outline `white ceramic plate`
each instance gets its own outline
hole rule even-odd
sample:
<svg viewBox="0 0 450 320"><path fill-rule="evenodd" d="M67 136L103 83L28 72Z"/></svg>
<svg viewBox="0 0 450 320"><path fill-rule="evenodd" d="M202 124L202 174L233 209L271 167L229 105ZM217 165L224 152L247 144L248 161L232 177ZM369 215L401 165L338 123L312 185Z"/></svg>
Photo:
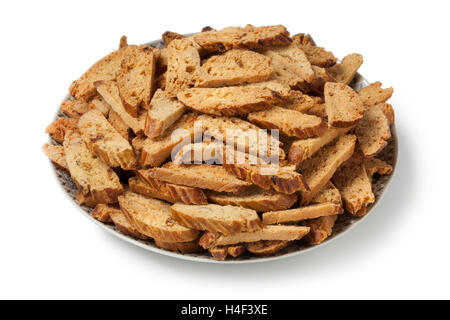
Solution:
<svg viewBox="0 0 450 320"><path fill-rule="evenodd" d="M144 249L157 253L175 258L199 262L227 264L252 263L268 261L291 257L320 247L334 240L360 223L365 218L353 218L346 214L340 216L336 222L332 235L319 245L311 246L301 243L294 242L283 250L273 256L267 257L258 257L247 253L237 258L230 259L225 261L217 261L211 258L210 254L207 252L200 254L181 254L175 253L161 249L155 245L153 241L138 240L118 232L112 224L105 224L98 221L91 216L92 208L87 207L79 204L76 198L77 189L69 174L63 170L52 164L56 178L63 191L75 207L90 220L108 232L126 241ZM391 175L374 177L373 184L373 191L376 197L376 201L368 209L367 217L381 199L389 184L394 174L397 157L398 144L395 125L391 125L392 137L388 145L378 157L386 161L393 166L393 172ZM370 83L358 73L350 85L357 90L368 85ZM165 46L161 39L148 43L148 44L154 47L161 48ZM64 116L58 112L56 118ZM56 144L52 139L49 143ZM69 98L68 95L65 100Z"/></svg>

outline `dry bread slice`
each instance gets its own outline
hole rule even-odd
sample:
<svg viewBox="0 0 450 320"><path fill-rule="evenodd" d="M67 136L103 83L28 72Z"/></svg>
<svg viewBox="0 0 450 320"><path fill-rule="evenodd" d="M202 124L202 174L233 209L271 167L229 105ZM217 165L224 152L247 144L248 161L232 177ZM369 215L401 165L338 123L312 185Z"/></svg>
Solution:
<svg viewBox="0 0 450 320"><path fill-rule="evenodd" d="M356 74L356 73L363 62L363 58L362 55L353 53L355 54L346 55L340 64L337 64L327 69L330 74L337 82L342 83L348 85L352 81Z"/></svg>
<svg viewBox="0 0 450 320"><path fill-rule="evenodd" d="M262 217L263 223L267 225L274 224L289 222L295 222L310 219L314 219L319 217L326 216L341 214L343 211L341 206L331 203L323 203L321 204L316 204L304 207L297 208L279 211L272 211L264 213Z"/></svg>
<svg viewBox="0 0 450 320"><path fill-rule="evenodd" d="M279 82L287 86L294 88L298 88L304 85L305 82L304 79L292 70L291 70L289 66L282 57L274 52L270 52L272 53L267 54L271 59L273 70L274 68L274 73L272 77L272 80Z"/></svg>
<svg viewBox="0 0 450 320"><path fill-rule="evenodd" d="M71 96L81 100L88 100L96 94L96 89L94 83L97 81L108 81L116 79L116 73L119 69L123 59L134 52L139 50L139 46L126 46L106 56L97 62L77 80L73 82L69 90Z"/></svg>
<svg viewBox="0 0 450 320"><path fill-rule="evenodd" d="M122 61L119 69L116 74L116 79L122 101L124 106L128 113L134 117L138 117L138 108L141 106L147 110L150 102L151 95L154 91L153 86L155 70L155 64L156 60L151 47L149 46L139 46L135 51L127 55Z"/></svg>
<svg viewBox="0 0 450 320"><path fill-rule="evenodd" d="M242 243L255 242L263 240L280 240L289 241L298 240L305 236L310 230L308 227L299 226L277 225L269 225L271 226L266 226L259 230L254 232L244 232L227 235L223 235L207 232L200 238L199 242L202 247L206 249L213 247L237 244Z"/></svg>
<svg viewBox="0 0 450 320"><path fill-rule="evenodd" d="M132 129L122 120L118 113L113 110L109 110L111 111L108 114L108 120L109 122L116 131L126 140L129 141L132 133Z"/></svg>
<svg viewBox="0 0 450 320"><path fill-rule="evenodd" d="M134 227L141 233L152 238L168 242L186 242L195 240L199 237L199 232L182 226L174 219L170 210L170 205L162 201L145 197L129 191L119 198L120 208Z"/></svg>
<svg viewBox="0 0 450 320"><path fill-rule="evenodd" d="M98 92L111 107L114 112L116 112L126 125L129 127L137 134L143 130L143 124L138 118L134 117L127 112L123 104L120 96L119 89L116 83L112 81L102 81L94 83Z"/></svg>
<svg viewBox="0 0 450 320"><path fill-rule="evenodd" d="M111 108L109 104L99 95L98 95L89 102L88 108L89 110L96 109L100 111L106 117L107 117L109 113Z"/></svg>
<svg viewBox="0 0 450 320"><path fill-rule="evenodd" d="M389 122L389 124L393 124L395 121L395 115L394 110L391 104L383 103L376 105L377 107L382 109L387 118Z"/></svg>
<svg viewBox="0 0 450 320"><path fill-rule="evenodd" d="M97 203L93 198L91 194L84 194L82 190L79 190L76 195L76 200L78 201L80 205L83 205L92 208L96 208L94 207L98 204Z"/></svg>
<svg viewBox="0 0 450 320"><path fill-rule="evenodd" d="M91 151L95 153L99 158L111 167L120 167L126 170L136 169L137 164L135 154L129 142L120 135L108 121L100 111L94 109L84 114L78 121L78 126L83 139Z"/></svg>
<svg viewBox="0 0 450 320"><path fill-rule="evenodd" d="M311 64L319 67L326 68L330 67L336 64L337 60L333 53L328 51L323 48L318 46L306 45L299 45L300 48L305 54Z"/></svg>
<svg viewBox="0 0 450 320"><path fill-rule="evenodd" d="M182 225L188 228L199 230L209 231L215 233L221 233L227 235L234 233L255 231L261 229L261 221L256 211L236 206L223 206L214 204L200 205L188 205L179 203L175 203L171 208L174 218Z"/></svg>
<svg viewBox="0 0 450 320"><path fill-rule="evenodd" d="M333 177L333 182L339 190L345 205L346 210L352 215L361 216L361 210L367 207L367 205L375 201L375 197L372 191L371 182L369 178L364 163L359 165L351 166L344 166L337 171Z"/></svg>
<svg viewBox="0 0 450 320"><path fill-rule="evenodd" d="M150 104L150 108L147 113L144 132L148 137L153 138L160 136L176 121L182 116L186 108L183 104L167 95L164 91L158 89L153 96Z"/></svg>
<svg viewBox="0 0 450 320"><path fill-rule="evenodd" d="M284 98L282 103L280 106L287 109L294 110L304 113L316 105L322 102L320 97L315 97L304 94L300 91L296 90L291 90L290 95Z"/></svg>
<svg viewBox="0 0 450 320"><path fill-rule="evenodd" d="M260 240L262 241L246 243L245 246L248 251L255 255L260 256L265 256L272 255L280 251L286 247L291 243L290 241L276 240Z"/></svg>
<svg viewBox="0 0 450 320"><path fill-rule="evenodd" d="M274 71L272 67L270 58L258 53L251 51L239 49L233 49L221 55L213 56L206 61L196 72L194 75L195 87L215 87L232 86L246 83L266 81L271 77Z"/></svg>
<svg viewBox="0 0 450 320"><path fill-rule="evenodd" d="M201 46L203 51L212 53L223 52L234 48L251 49L259 49L267 46L286 45L291 43L292 41L289 36L289 33L284 26L280 25L272 26L255 27L251 25L247 25L245 28L237 27L229 27L219 31L213 30L199 33L194 36L194 40Z"/></svg>
<svg viewBox="0 0 450 320"><path fill-rule="evenodd" d="M248 116L248 120L264 128L271 129L278 129L282 133L288 136L302 139L320 136L326 131L327 127L326 123L321 118L311 115L304 114L298 111L275 106L268 110L261 111L250 113Z"/></svg>
<svg viewBox="0 0 450 320"><path fill-rule="evenodd" d="M303 191L310 190L302 175L295 170L295 166L280 166L273 164L262 164L254 165L246 163L232 162L223 164L223 167L240 179L256 185L266 190L273 188L275 191L286 194L292 194L298 191Z"/></svg>
<svg viewBox="0 0 450 320"><path fill-rule="evenodd" d="M308 59L304 52L297 46L298 45L293 44L289 46L278 47L267 49L263 53L273 59L275 57L286 67L292 71L303 80L309 83L314 79L314 72Z"/></svg>
<svg viewBox="0 0 450 320"><path fill-rule="evenodd" d="M393 169L393 167L386 162L380 159L376 158L371 158L369 159L364 161L364 163L367 173L369 177L373 176L376 173L382 175L388 175L392 173Z"/></svg>
<svg viewBox="0 0 450 320"><path fill-rule="evenodd" d="M210 165L206 164L192 165L179 165L169 162L162 167L149 169L145 174L152 178L175 184L180 185L211 190L221 192L239 193L247 189L252 184L238 179L233 174L229 173L221 166Z"/></svg>
<svg viewBox="0 0 450 320"><path fill-rule="evenodd" d="M365 109L357 93L353 89L346 85L341 83L334 83L330 82L325 84L324 92L325 98L325 107L328 118L329 125L336 127L349 127L354 125L360 121L364 115Z"/></svg>
<svg viewBox="0 0 450 320"><path fill-rule="evenodd" d="M284 210L292 207L297 202L298 196L297 194L288 195L279 193L272 190L266 190L255 187L237 195L223 193L211 192L207 194L208 199L215 203L222 205L227 205L240 206L246 208L252 209L258 212L262 212L280 210Z"/></svg>
<svg viewBox="0 0 450 320"><path fill-rule="evenodd" d="M178 39L182 39L186 37L182 35L175 32L167 31L162 34L162 39L164 42L164 44L167 48L172 41Z"/></svg>
<svg viewBox="0 0 450 320"><path fill-rule="evenodd" d="M335 187L331 181L329 181L321 190L311 201L311 204L317 204L330 203L341 206L342 208L342 199L339 190Z"/></svg>
<svg viewBox="0 0 450 320"><path fill-rule="evenodd" d="M344 128L338 128L328 127L323 135L319 137L300 140L293 142L289 150L288 158L290 163L298 165L303 161L313 155L325 145L331 142L336 139L336 138L345 134L354 127Z"/></svg>
<svg viewBox="0 0 450 320"><path fill-rule="evenodd" d="M247 121L235 117L231 117L204 115L201 115L196 119L199 126L201 126L204 137L213 137L219 141L223 141L228 145L233 145L240 151L257 155L260 159L274 158L285 159L285 152L280 148L281 144L279 140L270 133Z"/></svg>
<svg viewBox="0 0 450 320"><path fill-rule="evenodd" d="M188 107L199 112L209 114L221 116L222 115L232 116L235 115L244 115L250 112L267 109L272 105L281 101L281 96L276 92L264 87L256 87L243 86L239 87L207 88L193 88L182 91L177 96L179 100Z"/></svg>
<svg viewBox="0 0 450 320"><path fill-rule="evenodd" d="M330 216L326 216L311 220L303 222L302 221L302 225L310 228L310 232L304 238L307 243L311 245L316 245L322 243L326 239L332 234L333 228L338 217L338 215L332 215Z"/></svg>
<svg viewBox="0 0 450 320"><path fill-rule="evenodd" d="M95 219L101 222L108 223L112 222L111 218L110 213L115 210L119 210L120 211L121 210L117 208L106 204L96 204L95 208L94 209L91 214Z"/></svg>
<svg viewBox="0 0 450 320"><path fill-rule="evenodd" d="M148 175L146 170L139 170L137 173L139 177L136 181L130 178L129 182L131 190L136 189L136 193L142 194L147 196L164 200L174 203L178 202L182 202L186 204L208 204L206 196L202 190L198 188L188 187L165 182L152 178Z"/></svg>
<svg viewBox="0 0 450 320"><path fill-rule="evenodd" d="M166 77L166 85L165 89L168 95L172 97L176 97L178 93L193 85L193 76L195 72L200 66L200 58L197 44L191 39L186 38L184 39L177 39L172 41L168 47L168 63Z"/></svg>
<svg viewBox="0 0 450 320"><path fill-rule="evenodd" d="M323 119L327 119L327 117L325 105L324 103L320 103L322 104L317 104L313 106L307 111L305 113L323 118Z"/></svg>
<svg viewBox="0 0 450 320"><path fill-rule="evenodd" d="M45 131L48 135L49 134L52 139L59 143L63 143L65 135L68 131L78 131L78 119L68 118L58 118L58 119L49 125L47 127Z"/></svg>
<svg viewBox="0 0 450 320"><path fill-rule="evenodd" d="M121 209L109 206L108 208L109 214L109 215L117 230L122 233L131 237L144 240L148 239L148 237L140 233L131 223Z"/></svg>
<svg viewBox="0 0 450 320"><path fill-rule="evenodd" d="M83 114L89 110L88 104L86 101L82 100L67 100L63 102L62 102L60 107L62 112L72 118L78 118Z"/></svg>
<svg viewBox="0 0 450 320"><path fill-rule="evenodd" d="M305 205L311 201L329 181L340 165L351 157L354 151L356 140L356 136L352 135L345 135L340 137L334 142L322 148L311 157L300 163L298 167L310 189L309 191L302 191L302 196L301 203Z"/></svg>
<svg viewBox="0 0 450 320"><path fill-rule="evenodd" d="M291 43L298 45L305 45L316 46L316 44L314 40L310 34L300 33L299 34L293 35L291 38L293 42Z"/></svg>
<svg viewBox="0 0 450 320"><path fill-rule="evenodd" d="M197 115L193 113L187 113L177 120L163 135L156 138L147 138L142 145L140 160L142 166L150 166L154 167L159 166L172 154L170 153L176 154L178 151L176 147L181 143L185 141L190 142L194 135L194 123L197 117Z"/></svg>
<svg viewBox="0 0 450 320"><path fill-rule="evenodd" d="M235 258L241 255L245 252L246 249L244 245L233 245L231 246L224 246L209 248L209 252L210 252L214 260L220 261L224 261L227 257L229 255Z"/></svg>
<svg viewBox="0 0 450 320"><path fill-rule="evenodd" d="M355 132L358 138L359 145L361 150L366 157L371 157L379 153L387 145L387 141L391 138L390 126L389 121L382 109L378 106L371 106L365 113L362 119L355 128Z"/></svg>
<svg viewBox="0 0 450 320"><path fill-rule="evenodd" d="M312 68L314 72L314 78L310 85L307 89L314 94L315 94L322 97L324 93L324 87L327 82L336 82L336 81L332 76L327 70L327 69L312 65Z"/></svg>
<svg viewBox="0 0 450 320"><path fill-rule="evenodd" d="M172 251L176 253L195 253L199 252L203 250L199 244L197 240L186 242L168 242L155 239L155 244L159 247L166 250Z"/></svg>
<svg viewBox="0 0 450 320"><path fill-rule="evenodd" d="M276 92L283 98L290 96L291 90L289 86L276 80L269 80L265 81L245 84L245 86L252 87L260 87L267 88L271 90Z"/></svg>
<svg viewBox="0 0 450 320"><path fill-rule="evenodd" d="M358 93L363 104L367 106L372 106L383 103L390 99L393 93L393 88L381 89L382 83L380 82L376 82L359 90Z"/></svg>
<svg viewBox="0 0 450 320"><path fill-rule="evenodd" d="M70 174L73 179L81 189L83 194L90 194L96 203L113 203L117 202L117 198L123 193L123 188L116 173L109 167L99 159L94 156L87 147L80 134L69 130L66 135L64 142L64 148L66 159Z"/></svg>
<svg viewBox="0 0 450 320"><path fill-rule="evenodd" d="M63 169L68 170L67 162L66 162L65 158L65 154L63 146L55 145L44 144L44 145L42 149L46 156L55 164L59 167Z"/></svg>

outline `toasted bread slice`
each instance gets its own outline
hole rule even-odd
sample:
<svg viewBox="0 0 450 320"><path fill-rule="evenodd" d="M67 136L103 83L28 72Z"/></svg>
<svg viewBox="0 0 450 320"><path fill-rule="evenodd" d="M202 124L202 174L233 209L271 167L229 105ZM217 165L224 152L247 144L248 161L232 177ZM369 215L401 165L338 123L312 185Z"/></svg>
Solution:
<svg viewBox="0 0 450 320"><path fill-rule="evenodd" d="M341 206L342 208L342 199L339 190L335 187L331 181L329 181L311 201L311 204L317 204L330 203Z"/></svg>
<svg viewBox="0 0 450 320"><path fill-rule="evenodd" d="M147 174L152 178L175 184L223 192L238 193L247 189L252 184L238 179L232 174L227 172L223 167L205 164L195 165L177 165L172 163L168 163L160 168L153 168L148 170Z"/></svg>
<svg viewBox="0 0 450 320"><path fill-rule="evenodd" d="M109 214L113 211L117 210L121 210L113 206L105 204L97 204L91 214L95 219L101 222L108 223L112 222L111 215Z"/></svg>
<svg viewBox="0 0 450 320"><path fill-rule="evenodd" d="M204 135L214 137L216 140L223 141L228 145L233 145L240 151L257 155L260 158L266 159L267 157L274 158L285 159L285 152L280 148L281 144L278 139L267 132L261 129L257 126L249 122L235 117L231 117L204 115L200 115L196 120L201 127Z"/></svg>
<svg viewBox="0 0 450 320"><path fill-rule="evenodd" d="M68 131L78 131L78 119L68 118L58 118L58 119L49 125L47 127L45 132L50 135L50 137L54 140L59 143L63 143L65 135Z"/></svg>
<svg viewBox="0 0 450 320"><path fill-rule="evenodd" d="M215 233L221 233L227 235L240 232L250 232L258 230L261 228L261 221L256 211L236 206L223 206L215 204L199 205L188 205L179 203L175 203L171 208L174 218L182 225L188 228L199 230L209 231Z"/></svg>
<svg viewBox="0 0 450 320"><path fill-rule="evenodd" d="M325 96L325 107L328 118L329 125L336 127L349 127L354 125L360 121L364 115L365 109L357 93L353 89L346 85L341 83L334 83L330 82L325 84L324 94Z"/></svg>
<svg viewBox="0 0 450 320"><path fill-rule="evenodd" d="M305 81L309 83L314 79L314 72L308 59L305 53L297 45L293 44L289 46L277 47L266 50L263 52L272 59L275 55L279 61L292 71L298 76Z"/></svg>
<svg viewBox="0 0 450 320"><path fill-rule="evenodd" d="M271 58L272 66L274 70L274 73L271 79L281 83L292 88L296 88L300 87L304 83L306 83L302 77L289 68L291 67L286 63L285 59L279 55L272 51L269 51L264 53Z"/></svg>
<svg viewBox="0 0 450 320"><path fill-rule="evenodd" d="M188 88L194 84L193 76L195 72L200 66L200 58L197 45L190 39L178 39L172 41L168 47L168 63L166 77L166 85L165 90L169 96L176 97L178 93Z"/></svg>
<svg viewBox="0 0 450 320"><path fill-rule="evenodd" d="M148 237L140 233L131 223L126 216L119 207L104 205L97 205L93 213L99 208L99 212L102 214L106 214L110 217L110 221L114 223L116 230L124 234L135 238L144 240L148 239ZM99 206L103 206L100 209Z"/></svg>
<svg viewBox="0 0 450 320"><path fill-rule="evenodd" d="M175 99L170 97L162 90L158 89L155 93L151 101L150 108L147 113L144 132L147 136L151 138L155 138L162 135L169 127L181 117L186 109L184 105Z"/></svg>
<svg viewBox="0 0 450 320"><path fill-rule="evenodd" d="M241 255L246 251L246 247L243 245L233 245L229 246L224 246L209 248L209 252L210 252L214 260L220 261L224 261L229 255L235 258Z"/></svg>
<svg viewBox="0 0 450 320"><path fill-rule="evenodd" d="M361 150L366 157L371 157L379 153L388 144L387 140L391 138L390 126L389 121L384 112L379 106L372 106L367 110L362 119L355 128L355 132L358 138L359 145Z"/></svg>
<svg viewBox="0 0 450 320"><path fill-rule="evenodd" d="M182 39L186 37L182 35L175 32L167 31L162 34L162 39L164 42L164 44L167 48L172 41L178 39Z"/></svg>
<svg viewBox="0 0 450 320"><path fill-rule="evenodd" d="M320 103L322 104L317 104L313 106L305 112L305 113L323 118L323 119L327 119L327 115L325 105L324 103Z"/></svg>
<svg viewBox="0 0 450 320"><path fill-rule="evenodd" d="M111 107L113 111L115 111L127 126L129 127L137 134L142 131L144 124L140 122L138 118L134 117L127 112L123 104L120 96L119 89L116 83L111 81L102 81L100 82L96 82L95 84L98 92Z"/></svg>
<svg viewBox="0 0 450 320"><path fill-rule="evenodd" d="M155 244L159 247L166 250L175 252L176 253L195 253L199 252L203 250L201 246L199 244L197 240L186 242L168 242L155 239Z"/></svg>
<svg viewBox="0 0 450 320"><path fill-rule="evenodd" d="M292 41L293 44L300 45L305 45L316 46L316 44L314 40L310 34L300 33L298 34L296 34L291 37Z"/></svg>
<svg viewBox="0 0 450 320"><path fill-rule="evenodd" d="M109 110L111 111L108 114L108 120L109 122L112 126L124 139L128 141L130 138L132 133L132 129L125 123L119 115L118 113L113 110Z"/></svg>
<svg viewBox="0 0 450 320"><path fill-rule="evenodd" d="M97 110L90 110L79 119L78 126L83 139L91 151L95 153L99 158L111 167L120 167L126 170L136 169L137 161L133 150L129 142L121 136L107 120L101 112Z"/></svg>
<svg viewBox="0 0 450 320"><path fill-rule="evenodd" d="M302 222L302 225L310 228L310 232L304 238L307 243L311 245L316 245L322 243L326 239L332 234L333 228L338 217L338 215L332 215L330 216L325 216L315 219Z"/></svg>
<svg viewBox="0 0 450 320"><path fill-rule="evenodd" d="M245 86L252 87L260 87L267 88L271 90L276 92L283 98L290 96L291 90L289 86L276 80L267 80L269 81L264 81L260 82L252 83L245 84Z"/></svg>
<svg viewBox="0 0 450 320"><path fill-rule="evenodd" d="M232 245L240 243L256 242L263 240L280 240L289 241L298 240L305 236L309 232L310 228L298 226L278 225L271 225L254 232L244 232L227 235L223 235L207 232L200 238L199 242L202 247L206 249L213 247L219 246Z"/></svg>
<svg viewBox="0 0 450 320"><path fill-rule="evenodd" d="M197 115L193 113L187 113L175 122L163 135L156 138L148 138L144 141L141 152L140 161L142 166L150 166L154 167L159 166L171 155L171 153L175 154L179 151L175 147L184 141L191 141L194 134L194 123Z"/></svg>
<svg viewBox="0 0 450 320"><path fill-rule="evenodd" d="M211 192L207 194L208 199L215 203L222 205L227 205L240 206L246 208L252 209L258 212L262 212L288 209L294 205L298 198L297 194L288 195L279 193L272 190L266 190L255 187L238 195L234 195L223 193Z"/></svg>
<svg viewBox="0 0 450 320"><path fill-rule="evenodd" d="M48 158L55 164L59 167L63 169L68 170L67 161L66 163L64 148L63 146L55 145L44 144L42 148L43 151Z"/></svg>
<svg viewBox="0 0 450 320"><path fill-rule="evenodd" d="M292 41L289 36L289 33L284 26L280 25L272 26L255 27L248 24L245 28L237 27L229 27L219 31L213 30L199 33L194 36L194 40L201 46L203 51L212 53L223 52L228 50L237 48L254 50L252 49L260 49L267 46L286 45L291 43Z"/></svg>
<svg viewBox="0 0 450 320"><path fill-rule="evenodd" d="M378 107L382 109L387 118L389 122L389 124L393 124L395 121L395 115L394 110L391 104L383 103L376 105Z"/></svg>
<svg viewBox="0 0 450 320"><path fill-rule="evenodd" d="M79 190L76 195L76 199L79 203L81 205L88 206L86 207L94 208L96 207L98 203L95 201L90 193L86 194L84 194L82 190Z"/></svg>
<svg viewBox="0 0 450 320"><path fill-rule="evenodd" d="M393 169L391 165L384 161L380 159L376 158L371 158L369 159L364 161L364 163L367 173L370 177L374 175L376 173L382 175L388 175L392 173Z"/></svg>
<svg viewBox="0 0 450 320"><path fill-rule="evenodd" d="M77 80L73 82L69 90L70 95L78 99L87 101L96 94L96 89L94 83L98 81L110 81L116 79L116 74L119 69L124 58L136 51L140 50L138 46L126 46L106 56L97 62L85 73Z"/></svg>
<svg viewBox="0 0 450 320"><path fill-rule="evenodd" d="M363 104L367 106L372 106L383 103L390 99L393 93L393 88L381 89L382 83L380 82L376 82L359 90L358 93Z"/></svg>
<svg viewBox="0 0 450 320"><path fill-rule="evenodd" d="M248 112L263 110L268 108L274 104L281 101L281 96L276 92L264 87L255 87L244 86L240 87L206 88L193 88L182 91L177 96L179 100L188 107L199 112L209 114L221 116L222 115L232 116L235 115L244 115L250 113Z"/></svg>
<svg viewBox="0 0 450 320"><path fill-rule="evenodd" d="M272 255L280 251L286 247L291 243L290 241L276 240L260 240L262 241L246 243L245 247L246 247L247 250L255 255L260 256L267 256Z"/></svg>
<svg viewBox="0 0 450 320"><path fill-rule="evenodd" d="M69 130L66 135L64 142L64 149L66 157L66 161L72 178L82 190L83 194L91 194L92 198L98 203L113 203L117 202L117 197L123 193L123 188L116 173L109 167L99 159L94 156L87 147L80 134Z"/></svg>
<svg viewBox="0 0 450 320"><path fill-rule="evenodd" d="M301 162L315 154L320 148L336 139L336 138L345 134L354 127L346 128L336 128L328 127L323 135L319 137L300 140L293 142L290 148L288 158L291 163L297 165L301 163Z"/></svg>
<svg viewBox="0 0 450 320"><path fill-rule="evenodd" d="M310 189L309 191L302 191L302 196L301 203L305 205L311 201L329 181L340 165L351 157L354 151L356 140L356 136L352 135L345 135L340 137L335 141L322 148L311 157L300 163L298 167Z"/></svg>
<svg viewBox="0 0 450 320"><path fill-rule="evenodd" d="M117 83L124 107L128 113L134 117L138 117L138 109L140 106L148 110L151 95L154 91L153 87L155 70L155 64L156 60L151 47L149 46L140 46L137 50L131 53L124 58L116 75Z"/></svg>
<svg viewBox="0 0 450 320"><path fill-rule="evenodd" d="M371 182L369 178L364 164L359 165L342 167L338 170L333 177L333 182L340 192L345 205L345 207L350 214L361 216L357 213L369 204L375 202L375 197L372 191Z"/></svg>
<svg viewBox="0 0 450 320"><path fill-rule="evenodd" d="M306 113L310 109L316 105L321 103L321 97L315 97L304 94L300 91L296 90L291 90L290 95L284 98L282 103L280 106L287 109L294 110L299 112Z"/></svg>
<svg viewBox="0 0 450 320"><path fill-rule="evenodd" d="M292 194L298 191L310 190L302 175L295 170L295 166L279 166L271 164L265 165L261 164L257 165L247 164L246 163L242 164L238 162L232 163L224 163L223 166L226 170L230 172L240 179L256 185L266 190L273 189L278 192L286 194Z"/></svg>
<svg viewBox="0 0 450 320"><path fill-rule="evenodd" d="M128 191L124 195L119 197L120 208L134 227L141 233L149 237L163 241L170 242L186 242L196 240L199 235L199 231L186 228L177 223L170 210L170 205L162 201L149 198Z"/></svg>
<svg viewBox="0 0 450 320"><path fill-rule="evenodd" d="M89 102L88 108L89 110L96 109L100 111L105 117L107 117L111 108L109 104L99 95L98 95Z"/></svg>
<svg viewBox="0 0 450 320"><path fill-rule="evenodd" d="M72 118L78 118L89 110L89 106L87 102L83 100L67 100L61 103L61 112L62 112Z"/></svg>
<svg viewBox="0 0 450 320"><path fill-rule="evenodd" d="M330 203L324 203L322 204L316 204L304 207L297 208L279 211L272 211L264 213L262 217L263 219L263 223L267 225L272 224L276 224L288 222L295 222L309 219L313 219L324 216L328 216L332 215L341 214L343 211L342 206Z"/></svg>
<svg viewBox="0 0 450 320"><path fill-rule="evenodd" d="M327 82L336 82L336 81L333 77L327 70L327 69L312 65L312 68L314 72L314 78L313 80L307 88L301 88L306 92L310 92L313 94L323 97L324 93L324 87Z"/></svg>
<svg viewBox="0 0 450 320"><path fill-rule="evenodd" d="M313 65L323 68L327 68L332 66L336 64L337 60L333 53L326 50L323 47L307 45L299 45L300 49L304 52L309 62Z"/></svg>
<svg viewBox="0 0 450 320"><path fill-rule="evenodd" d="M168 183L149 177L146 170L140 170L136 172L140 178L137 181L132 178L129 180L130 188L137 193L142 194L147 196L164 200L174 203L178 202L182 202L186 204L208 204L206 196L202 190L198 188L189 187Z"/></svg>
<svg viewBox="0 0 450 320"><path fill-rule="evenodd" d="M271 77L274 71L272 67L270 58L258 53L251 51L239 49L233 49L221 55L213 56L206 61L196 72L194 75L195 87L215 87L232 86L247 83L266 81Z"/></svg>
<svg viewBox="0 0 450 320"><path fill-rule="evenodd" d="M268 110L261 111L250 113L247 118L252 122L264 128L271 129L278 129L282 133L288 136L295 137L302 139L320 136L326 131L327 127L326 123L321 118L311 115L304 114L298 111L275 106Z"/></svg>
<svg viewBox="0 0 450 320"><path fill-rule="evenodd" d="M340 64L337 64L327 69L330 74L337 82L342 83L348 85L352 81L363 62L363 59L362 55L353 53L355 54L346 55Z"/></svg>

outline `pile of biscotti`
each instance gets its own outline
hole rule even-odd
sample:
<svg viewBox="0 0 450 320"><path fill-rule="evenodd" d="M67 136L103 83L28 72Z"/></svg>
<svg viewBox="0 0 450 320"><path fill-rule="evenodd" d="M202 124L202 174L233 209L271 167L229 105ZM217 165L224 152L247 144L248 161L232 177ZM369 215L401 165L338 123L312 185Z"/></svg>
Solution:
<svg viewBox="0 0 450 320"><path fill-rule="evenodd" d="M356 92L349 86L363 60L360 54L349 54L339 63L332 53L316 45L311 36L303 34L291 36L284 26L248 27L229 27L219 31L208 27L189 38L173 32L163 33L165 48L159 49L144 45L128 45L126 37L121 38L119 49L98 61L69 87L71 98L61 104L62 116L46 128L53 142L44 145L43 150L54 163L68 172L78 188L77 199L79 203L92 208L92 216L102 222L114 224L117 230L134 238L152 241L163 249L184 253L209 251L214 259L221 260L248 252L255 255L273 255L297 240L315 246L332 234L334 225L340 214L362 217L375 198L372 188L372 177L376 174L391 174L392 166L376 157L390 141L394 114L392 106L386 103L394 89L384 89L378 81ZM245 139L227 141L226 130L256 134L252 143ZM250 151L256 144L280 161L278 167ZM236 152L244 161L231 161L219 141L236 147ZM279 140L262 129L279 129ZM191 162L198 152L204 156L199 161Z"/></svg>

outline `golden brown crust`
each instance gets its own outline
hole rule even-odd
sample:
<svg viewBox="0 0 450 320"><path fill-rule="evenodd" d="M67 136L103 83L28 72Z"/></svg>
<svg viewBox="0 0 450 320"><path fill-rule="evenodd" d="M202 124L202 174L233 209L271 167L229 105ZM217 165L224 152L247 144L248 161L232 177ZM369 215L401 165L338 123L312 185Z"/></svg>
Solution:
<svg viewBox="0 0 450 320"><path fill-rule="evenodd" d="M114 206L107 206L102 209L105 213L107 213L111 220L114 224L117 230L122 233L131 237L144 240L148 239L148 237L140 233L130 222L126 216L119 207Z"/></svg>
<svg viewBox="0 0 450 320"><path fill-rule="evenodd" d="M61 103L61 112L62 112L72 118L78 119L76 118L78 118L89 110L88 104L86 101L82 100L67 100Z"/></svg>
<svg viewBox="0 0 450 320"><path fill-rule="evenodd" d="M350 54L344 58L340 64L337 64L327 69L331 76L338 82L348 85L353 79L356 73L363 62L363 57L359 54Z"/></svg>
<svg viewBox="0 0 450 320"><path fill-rule="evenodd" d="M367 106L372 106L383 103L390 99L393 93L393 88L381 89L382 83L380 82L376 82L359 90L358 93L362 102Z"/></svg>
<svg viewBox="0 0 450 320"><path fill-rule="evenodd" d="M76 199L79 203L80 205L84 205L88 207L93 208L97 205L97 203L92 197L90 194L85 194L81 191L78 191L76 195Z"/></svg>
<svg viewBox="0 0 450 320"><path fill-rule="evenodd" d="M175 32L169 31L167 31L162 34L162 39L164 42L164 44L167 48L168 47L170 43L174 40L178 39L182 39L186 37L182 35Z"/></svg>
<svg viewBox="0 0 450 320"><path fill-rule="evenodd" d="M196 240L185 242L168 242L155 239L155 244L159 247L166 250L175 252L176 253L195 253L203 251L202 247L199 245L198 240Z"/></svg>
<svg viewBox="0 0 450 320"><path fill-rule="evenodd" d="M67 163L65 159L65 154L63 146L55 145L44 144L42 148L43 151L50 160L60 168L65 169L63 170L68 170Z"/></svg>
<svg viewBox="0 0 450 320"><path fill-rule="evenodd" d="M321 243L331 235L333 230L334 225L339 215L333 215L331 216L326 216L315 219L302 222L302 225L311 228L310 232L304 238L307 243L311 245L317 245Z"/></svg>
<svg viewBox="0 0 450 320"><path fill-rule="evenodd" d="M293 42L293 44L301 45L305 45L316 46L316 44L314 40L310 34L300 33L299 34L293 35L291 38Z"/></svg>
<svg viewBox="0 0 450 320"><path fill-rule="evenodd" d="M115 210L120 210L118 208L104 204L96 204L96 205L91 215L96 219L101 222L108 223L108 222L112 222L111 218L110 213Z"/></svg>

